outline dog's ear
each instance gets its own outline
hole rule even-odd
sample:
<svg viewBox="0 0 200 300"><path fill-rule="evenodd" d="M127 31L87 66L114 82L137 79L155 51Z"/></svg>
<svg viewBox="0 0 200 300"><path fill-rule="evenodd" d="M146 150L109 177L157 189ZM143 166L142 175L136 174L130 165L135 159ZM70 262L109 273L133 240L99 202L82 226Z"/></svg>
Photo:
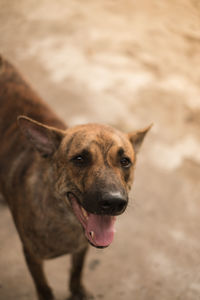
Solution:
<svg viewBox="0 0 200 300"><path fill-rule="evenodd" d="M154 124L152 124L147 127L143 129L129 133L128 135L129 139L133 146L135 153L137 154L140 148L145 136L149 130L150 130L153 125Z"/></svg>
<svg viewBox="0 0 200 300"><path fill-rule="evenodd" d="M32 119L25 116L19 116L18 119L18 123L21 130L24 135L40 153L43 157L47 157L50 156L57 150L64 135L63 131L40 123Z"/></svg>

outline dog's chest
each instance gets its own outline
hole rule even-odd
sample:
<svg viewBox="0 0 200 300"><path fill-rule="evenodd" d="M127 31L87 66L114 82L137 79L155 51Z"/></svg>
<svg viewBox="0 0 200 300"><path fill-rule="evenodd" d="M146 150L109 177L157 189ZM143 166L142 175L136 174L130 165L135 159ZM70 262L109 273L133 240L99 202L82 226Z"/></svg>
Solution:
<svg viewBox="0 0 200 300"><path fill-rule="evenodd" d="M72 214L69 214L65 216L58 215L53 217L49 215L43 215L42 218L38 217L37 219L33 220L32 225L29 221L29 226L26 227L25 231L26 239L33 252L39 257L45 259L53 258L62 255L75 252L80 250L86 246L87 242L81 226Z"/></svg>

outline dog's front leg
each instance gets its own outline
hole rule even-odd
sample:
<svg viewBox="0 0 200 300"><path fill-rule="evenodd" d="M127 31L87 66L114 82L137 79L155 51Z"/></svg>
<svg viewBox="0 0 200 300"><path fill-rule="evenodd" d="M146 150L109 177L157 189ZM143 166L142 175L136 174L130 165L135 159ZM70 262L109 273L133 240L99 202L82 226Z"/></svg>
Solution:
<svg viewBox="0 0 200 300"><path fill-rule="evenodd" d="M70 285L71 296L67 299L70 300L86 300L93 299L92 295L91 295L87 292L86 291L82 284L82 274L84 263L85 257L88 249L88 245L87 247L80 251L73 254L72 255L71 260L71 264Z"/></svg>
<svg viewBox="0 0 200 300"><path fill-rule="evenodd" d="M38 259L34 256L25 248L24 249L24 253L27 264L30 272L34 281L38 296L38 299L41 300L52 300L55 298L54 297L45 277L45 274L44 274L42 261Z"/></svg>

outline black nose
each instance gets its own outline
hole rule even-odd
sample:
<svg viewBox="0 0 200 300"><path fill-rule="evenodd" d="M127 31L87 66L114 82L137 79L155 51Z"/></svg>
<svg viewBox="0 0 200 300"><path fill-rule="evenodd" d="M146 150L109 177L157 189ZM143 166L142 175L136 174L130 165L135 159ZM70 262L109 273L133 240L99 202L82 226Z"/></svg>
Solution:
<svg viewBox="0 0 200 300"><path fill-rule="evenodd" d="M117 215L123 213L126 208L127 204L127 200L125 196L124 196L119 192L114 193L114 192L112 193L106 193L103 195L102 196L100 201L99 202L99 208L102 214L115 215Z"/></svg>

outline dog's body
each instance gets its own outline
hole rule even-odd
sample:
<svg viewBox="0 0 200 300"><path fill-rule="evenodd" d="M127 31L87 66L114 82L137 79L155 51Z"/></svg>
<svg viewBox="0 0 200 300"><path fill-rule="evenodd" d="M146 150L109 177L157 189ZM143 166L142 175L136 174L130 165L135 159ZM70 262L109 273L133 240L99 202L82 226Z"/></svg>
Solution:
<svg viewBox="0 0 200 300"><path fill-rule="evenodd" d="M60 120L42 100L36 95L13 67L6 61L0 58L0 136L1 140L0 155L0 191L8 203L17 229L21 239L27 264L34 280L39 300L54 300L51 290L46 281L42 266L43 260L53 258L65 254L72 254L72 265L70 281L71 299L88 299L89 297L81 283L81 275L84 259L88 246L88 240L93 246L101 248L108 246L112 241L114 232L113 228L116 215L120 214L125 210L128 200L128 194L133 178L133 170L136 152L149 128L130 134L124 134L108 126L93 124L85 125L67 129L65 123Z"/></svg>

